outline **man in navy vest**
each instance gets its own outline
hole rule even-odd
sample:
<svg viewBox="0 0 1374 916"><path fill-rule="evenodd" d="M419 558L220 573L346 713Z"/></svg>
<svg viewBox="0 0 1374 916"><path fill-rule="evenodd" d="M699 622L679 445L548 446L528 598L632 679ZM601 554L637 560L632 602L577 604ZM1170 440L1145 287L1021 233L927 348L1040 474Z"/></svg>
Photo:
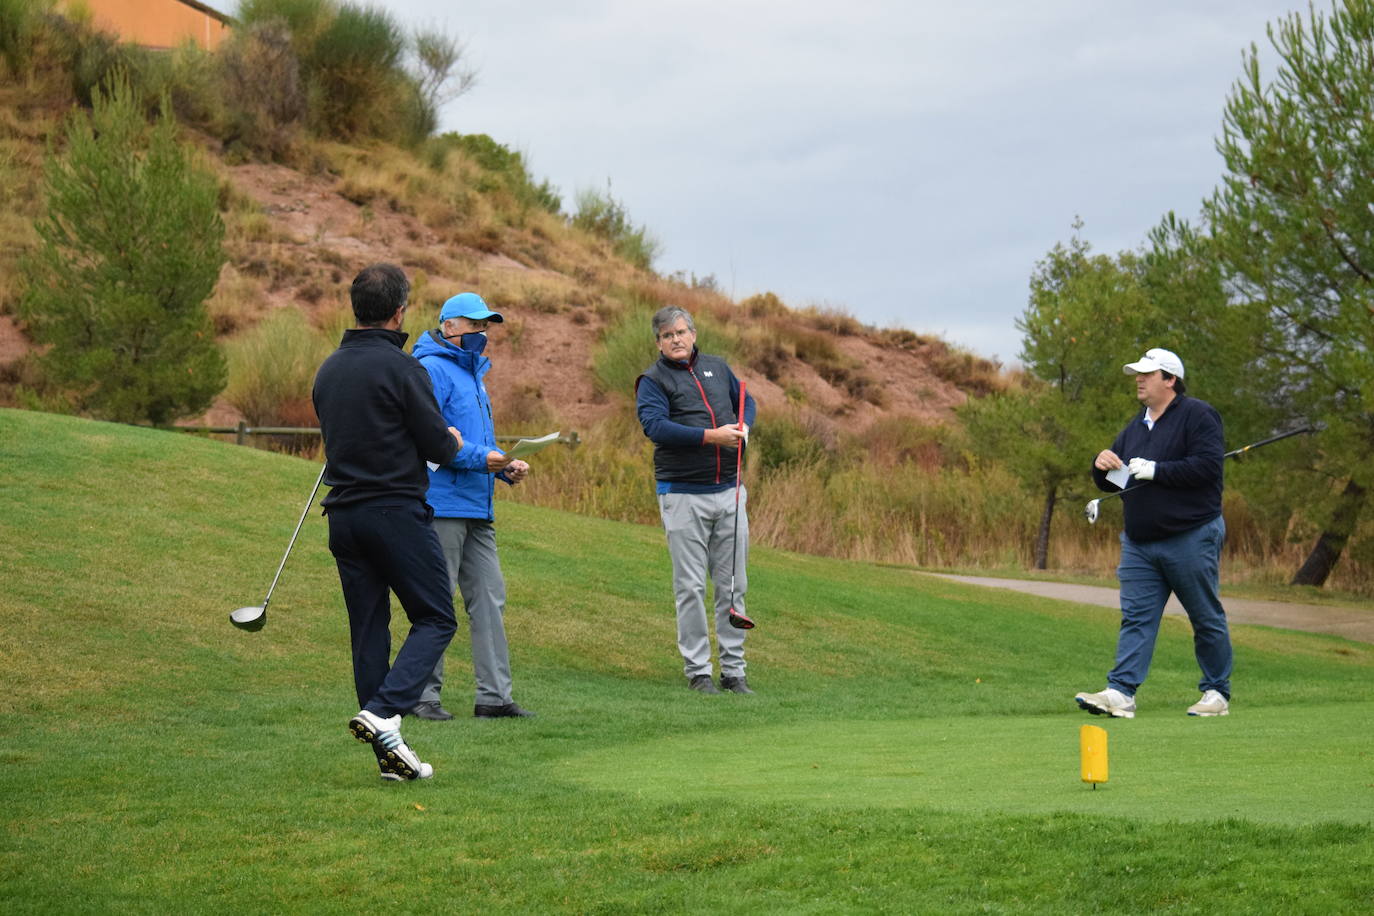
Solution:
<svg viewBox="0 0 1374 916"><path fill-rule="evenodd" d="M1144 407L1107 448L1095 456L1092 475L1100 490L1129 489L1122 496L1124 520L1119 576L1122 617L1115 664L1101 693L1078 693L1074 699L1082 709L1097 715L1133 718L1136 711L1135 693L1147 676L1165 605L1171 592L1177 595L1193 626L1195 654L1201 673L1201 699L1186 710L1190 716L1225 716L1229 711L1232 652L1227 621L1218 593L1219 559L1226 532L1221 512L1224 452L1222 421L1213 406L1185 394L1184 367L1176 353L1158 348L1148 350L1142 359L1124 366L1126 375L1134 375L1137 397Z"/></svg>
<svg viewBox="0 0 1374 916"><path fill-rule="evenodd" d="M711 649L705 606L706 577L708 569L714 584L714 615L722 688L740 694L752 693L745 679L744 632L730 623L731 606L744 615L748 537L747 492L741 487L736 501L737 450L745 443L757 409L751 396L740 406L741 385L724 359L698 352L692 315L671 305L656 312L651 323L660 356L636 381L637 414L646 435L654 444L654 466L659 506L672 562L678 642L690 688L707 694L720 693L712 678Z"/></svg>

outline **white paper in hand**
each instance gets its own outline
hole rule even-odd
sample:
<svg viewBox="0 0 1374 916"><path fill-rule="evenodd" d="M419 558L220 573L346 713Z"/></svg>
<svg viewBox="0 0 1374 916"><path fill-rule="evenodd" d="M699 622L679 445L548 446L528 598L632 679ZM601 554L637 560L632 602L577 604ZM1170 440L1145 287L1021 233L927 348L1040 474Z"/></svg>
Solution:
<svg viewBox="0 0 1374 916"><path fill-rule="evenodd" d="M1106 479L1120 488L1124 488L1131 477L1128 467L1123 466L1119 468L1106 473Z"/></svg>
<svg viewBox="0 0 1374 916"><path fill-rule="evenodd" d="M557 431L536 439L524 438L520 439L506 454L510 459L521 459L534 454L553 442L557 441L561 435L561 431Z"/></svg>

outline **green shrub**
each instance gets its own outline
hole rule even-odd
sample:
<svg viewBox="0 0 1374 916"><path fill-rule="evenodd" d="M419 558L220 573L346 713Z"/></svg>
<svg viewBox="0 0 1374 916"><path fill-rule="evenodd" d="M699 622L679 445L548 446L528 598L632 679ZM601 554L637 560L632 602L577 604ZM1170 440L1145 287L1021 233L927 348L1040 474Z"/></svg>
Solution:
<svg viewBox="0 0 1374 916"><path fill-rule="evenodd" d="M67 123L65 155L50 154L45 167L46 214L35 223L41 245L23 265L26 291L19 310L36 342L50 346L40 363L47 381L70 392L74 407L114 421L163 423L204 410L224 384L224 364L204 305L225 259L222 247L224 227L218 212L219 187L214 176L198 169L176 139L176 126L168 110L150 130L137 94L122 77L95 93L93 112L74 112Z"/></svg>
<svg viewBox="0 0 1374 916"><path fill-rule="evenodd" d="M571 220L572 225L609 242L618 255L640 269L649 270L660 249L660 243L650 235L646 227L633 225L623 204L610 195L609 188L604 194L593 189L583 189L576 194L577 209Z"/></svg>
<svg viewBox="0 0 1374 916"><path fill-rule="evenodd" d="M254 26L275 24L279 27L284 26L292 41L297 57L305 57L313 47L317 38L336 14L338 6L336 0L240 0L237 17L242 31Z"/></svg>
<svg viewBox="0 0 1374 916"><path fill-rule="evenodd" d="M751 466L762 473L795 467L822 469L828 465L832 456L826 445L828 436L813 412L790 406L771 405L766 413L761 412L750 432L748 450Z"/></svg>
<svg viewBox="0 0 1374 916"><path fill-rule="evenodd" d="M598 390L632 399L636 379L657 357L651 326L651 318L658 305L637 300L615 321L606 328L594 352L593 369Z"/></svg>
<svg viewBox="0 0 1374 916"><path fill-rule="evenodd" d="M27 71L33 56L36 35L44 26L46 17L56 0L0 0L0 61L12 76L17 76Z"/></svg>
<svg viewBox="0 0 1374 916"><path fill-rule="evenodd" d="M522 154L499 143L486 134L461 134L451 132L429 139L421 154L433 170L441 171L445 168L450 152L457 150L485 174L475 182L475 190L486 192L504 190L510 193L520 205L536 207L553 214L560 214L562 203L556 188L546 180L536 184L529 172Z"/></svg>
<svg viewBox="0 0 1374 916"><path fill-rule="evenodd" d="M317 368L334 347L331 340L311 325L302 312L294 307L276 310L252 329L225 344L230 379L223 395L251 425L313 425L313 413L310 407L311 386Z"/></svg>
<svg viewBox="0 0 1374 916"><path fill-rule="evenodd" d="M253 153L280 160L295 146L301 132L306 111L306 97L301 81L299 60L292 46L290 33L279 20L253 22L237 30L220 54L223 78L222 84L228 119L226 138L228 145L236 144Z"/></svg>
<svg viewBox="0 0 1374 916"><path fill-rule="evenodd" d="M314 101L310 114L315 133L343 139L395 135L398 103L403 102L405 89L401 68L406 46L404 33L388 13L376 7L361 8L345 3L323 28L304 57Z"/></svg>
<svg viewBox="0 0 1374 916"><path fill-rule="evenodd" d="M775 294L771 292L764 292L747 298L740 303L740 309L751 318L764 318L777 317L789 319L793 317L791 312L782 300Z"/></svg>

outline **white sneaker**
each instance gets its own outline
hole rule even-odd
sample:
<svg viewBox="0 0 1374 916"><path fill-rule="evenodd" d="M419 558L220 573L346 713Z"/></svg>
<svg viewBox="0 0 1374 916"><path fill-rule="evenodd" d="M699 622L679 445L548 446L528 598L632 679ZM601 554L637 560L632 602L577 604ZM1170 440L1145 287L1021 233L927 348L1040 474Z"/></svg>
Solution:
<svg viewBox="0 0 1374 916"><path fill-rule="evenodd" d="M1108 715L1114 717L1135 718L1136 706L1133 696L1128 696L1116 689L1109 687L1098 693L1080 693L1075 696L1075 700L1081 708L1095 715Z"/></svg>
<svg viewBox="0 0 1374 916"><path fill-rule="evenodd" d="M1229 704L1226 698L1217 691L1209 689L1203 693L1199 701L1188 708L1186 713L1190 716L1200 716L1205 717L1229 715Z"/></svg>
<svg viewBox="0 0 1374 916"><path fill-rule="evenodd" d="M349 728L357 740L371 744L377 757L382 778L387 780L404 779L420 779L433 777L433 770L430 765L419 760L418 756L406 745L400 734L401 715L397 715L387 718L380 717L366 710L362 710L349 721Z"/></svg>

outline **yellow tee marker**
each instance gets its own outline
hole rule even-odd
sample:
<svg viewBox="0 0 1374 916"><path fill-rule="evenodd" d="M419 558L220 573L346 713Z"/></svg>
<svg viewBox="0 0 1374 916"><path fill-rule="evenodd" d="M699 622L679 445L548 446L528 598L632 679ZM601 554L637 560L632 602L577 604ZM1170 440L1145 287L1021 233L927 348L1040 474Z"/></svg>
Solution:
<svg viewBox="0 0 1374 916"><path fill-rule="evenodd" d="M1108 778L1108 735L1105 729L1092 725L1082 725L1080 729L1081 780L1092 785L1095 790L1097 783L1105 783Z"/></svg>

